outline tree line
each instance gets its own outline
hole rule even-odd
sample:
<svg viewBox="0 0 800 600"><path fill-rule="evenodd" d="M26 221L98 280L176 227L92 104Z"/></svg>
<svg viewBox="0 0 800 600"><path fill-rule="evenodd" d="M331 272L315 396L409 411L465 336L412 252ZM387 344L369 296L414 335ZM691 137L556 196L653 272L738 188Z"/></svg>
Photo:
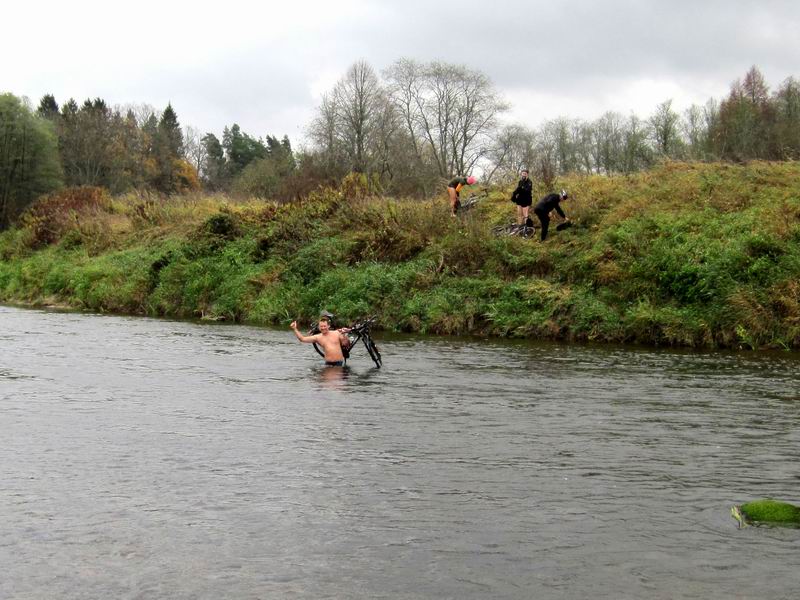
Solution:
<svg viewBox="0 0 800 600"><path fill-rule="evenodd" d="M26 101L9 94L1 94L0 99L0 231L39 196L62 186L93 186L106 188L114 195L134 190L166 196L204 189L265 197L278 196L291 181L297 165L288 137L281 139L268 135L263 139L248 135L236 124L224 128L222 140L212 133L202 134L191 126L181 127L176 112L170 103L162 112L145 105L125 108L111 107L101 98L87 99L81 105L71 98L60 106L53 95L44 95L35 109Z"/></svg>
<svg viewBox="0 0 800 600"><path fill-rule="evenodd" d="M356 62L322 101L309 131L318 156L327 169L339 175L352 171L369 173L395 193L424 194L436 189L442 178L465 173L480 165L485 183L511 181L523 167L549 184L559 175L571 172L601 174L630 173L646 169L661 159L746 161L751 159L794 160L800 157L800 83L790 76L771 94L761 72L755 66L732 85L729 95L720 101L711 99L703 105L694 105L679 114L668 99L647 117L608 112L593 121L565 117L550 119L535 129L519 123L501 124L499 116L508 109L487 77L463 67L434 62L424 64L402 58L379 75L367 62Z"/></svg>
<svg viewBox="0 0 800 600"><path fill-rule="evenodd" d="M661 159L746 161L751 159L790 160L800 158L800 83L791 76L772 92L755 66L733 83L727 97L677 112L669 99L658 105L650 116L609 112L592 121L562 117L533 128L517 123L504 123L501 116L510 108L486 75L461 65L400 59L379 73L367 61L356 61L323 97L307 130L310 146L296 152L287 137L256 137L245 132L235 123L223 129L222 138L181 125L171 103L161 112L148 106L112 107L98 97L79 104L72 98L60 105L52 95L44 95L37 108L10 94L0 94L0 230L38 196L61 186L103 186L114 194L135 190L167 195L202 189L241 195L285 200L301 196L321 184L335 184L351 172L363 174L373 192L425 197L436 191L452 175L481 171L486 184L512 181L523 167L550 185L558 175L570 172L602 174L629 173L646 169Z"/></svg>

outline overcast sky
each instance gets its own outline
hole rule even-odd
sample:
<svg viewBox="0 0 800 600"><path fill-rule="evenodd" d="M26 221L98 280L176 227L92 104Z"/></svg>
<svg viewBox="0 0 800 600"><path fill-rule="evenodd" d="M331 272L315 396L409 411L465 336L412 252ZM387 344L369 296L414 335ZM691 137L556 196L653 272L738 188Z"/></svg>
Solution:
<svg viewBox="0 0 800 600"><path fill-rule="evenodd" d="M44 93L53 93L58 101L101 97L111 105L148 104L161 110L171 101L182 124L220 135L223 127L236 122L251 136L289 135L294 145L299 143L323 92L330 90L352 62L363 58L379 71L401 57L463 64L486 73L513 108L504 118L533 127L557 115L593 119L608 110L648 117L659 103L671 98L676 109L726 95L732 82L757 64L772 89L789 76L800 77L800 2L777 0L570 0L442 0L326 0L266 2L140 0L136 2L41 0L4 6L0 44L0 91L29 97L35 106Z"/></svg>

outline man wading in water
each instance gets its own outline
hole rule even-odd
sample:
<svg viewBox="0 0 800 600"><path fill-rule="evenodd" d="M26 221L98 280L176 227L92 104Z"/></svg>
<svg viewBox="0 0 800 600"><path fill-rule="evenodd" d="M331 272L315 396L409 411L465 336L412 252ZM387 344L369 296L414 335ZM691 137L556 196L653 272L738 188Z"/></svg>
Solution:
<svg viewBox="0 0 800 600"><path fill-rule="evenodd" d="M346 330L332 330L330 327L330 319L324 315L319 321L318 326L320 333L312 335L306 336L300 333L297 326L297 322L293 321L290 326L299 340L304 343L316 343L322 348L326 366L343 366L345 358L343 351L343 346L349 346L349 341L345 335Z"/></svg>

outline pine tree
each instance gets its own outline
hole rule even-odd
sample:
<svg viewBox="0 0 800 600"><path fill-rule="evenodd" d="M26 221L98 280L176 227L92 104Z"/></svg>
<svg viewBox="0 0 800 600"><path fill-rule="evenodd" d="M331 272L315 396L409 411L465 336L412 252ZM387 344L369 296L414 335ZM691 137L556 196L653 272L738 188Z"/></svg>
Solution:
<svg viewBox="0 0 800 600"><path fill-rule="evenodd" d="M183 156L183 138L177 115L172 107L170 102L164 111L158 125L159 134L168 152L174 157L178 158Z"/></svg>
<svg viewBox="0 0 800 600"><path fill-rule="evenodd" d="M54 96L50 94L46 94L41 98L39 106L37 110L37 115L50 120L55 120L59 115L59 107Z"/></svg>
<svg viewBox="0 0 800 600"><path fill-rule="evenodd" d="M179 176L184 167L178 163L182 160L183 146L183 139L177 116L170 103L163 112L158 124L154 142L154 155L157 173L154 186L160 191L169 194L176 193L180 189Z"/></svg>
<svg viewBox="0 0 800 600"><path fill-rule="evenodd" d="M201 140L205 147L206 153L205 163L201 171L203 180L206 186L213 190L218 190L223 189L226 185L225 170L226 166L223 146L217 137L212 133L207 133Z"/></svg>
<svg viewBox="0 0 800 600"><path fill-rule="evenodd" d="M222 145L225 151L227 162L228 177L234 178L240 174L248 164L257 159L264 158L268 155L269 151L266 145L260 140L256 139L241 131L240 125L234 123L230 129L226 127L223 132L223 136Z"/></svg>

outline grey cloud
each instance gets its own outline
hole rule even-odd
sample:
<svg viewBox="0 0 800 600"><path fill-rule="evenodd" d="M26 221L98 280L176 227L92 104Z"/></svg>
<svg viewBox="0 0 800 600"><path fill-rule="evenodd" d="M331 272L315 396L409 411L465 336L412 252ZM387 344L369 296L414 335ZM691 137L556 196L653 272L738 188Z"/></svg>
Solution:
<svg viewBox="0 0 800 600"><path fill-rule="evenodd" d="M686 2L613 0L609 2L474 2L428 4L412 0L397 9L391 24L371 30L350 32L370 55L369 59L382 65L404 55L425 59L440 58L473 66L490 75L499 87L520 88L585 80L594 81L673 76L733 79L754 63L766 71L783 71L787 77L797 67L800 50L795 39L800 19L800 5L792 2Z"/></svg>
<svg viewBox="0 0 800 600"><path fill-rule="evenodd" d="M799 76L800 48L796 33L800 27L800 3L780 0L658 0L558 1L412 0L379 3L361 0L359 18L321 28L312 36L307 28L281 31L279 36L215 38L211 33L218 24L198 20L196 27L209 34L197 42L197 31L179 29L164 52L151 54L166 58L155 64L129 57L128 70L107 73L75 55L61 64L50 60L51 53L12 72L16 95L30 95L36 102L43 93L53 92L60 101L71 95L102 96L112 103L146 103L162 109L171 100L182 123L219 134L224 126L237 121L250 135L298 135L309 123L295 121L312 112L318 99L311 96L311 82L322 73L343 73L352 62L364 58L379 71L403 56L423 61L440 60L467 65L490 76L500 91L520 97L520 92L545 93L572 106L613 95L633 82L649 79L674 82L682 88L697 90L724 90L755 63L764 73L773 88L790 75ZM280 20L286 28L310 18L296 7L290 19ZM203 43L205 64L191 62L191 47ZM68 40L50 40L54 51ZM624 97L619 101L623 111L636 108L626 106Z"/></svg>

